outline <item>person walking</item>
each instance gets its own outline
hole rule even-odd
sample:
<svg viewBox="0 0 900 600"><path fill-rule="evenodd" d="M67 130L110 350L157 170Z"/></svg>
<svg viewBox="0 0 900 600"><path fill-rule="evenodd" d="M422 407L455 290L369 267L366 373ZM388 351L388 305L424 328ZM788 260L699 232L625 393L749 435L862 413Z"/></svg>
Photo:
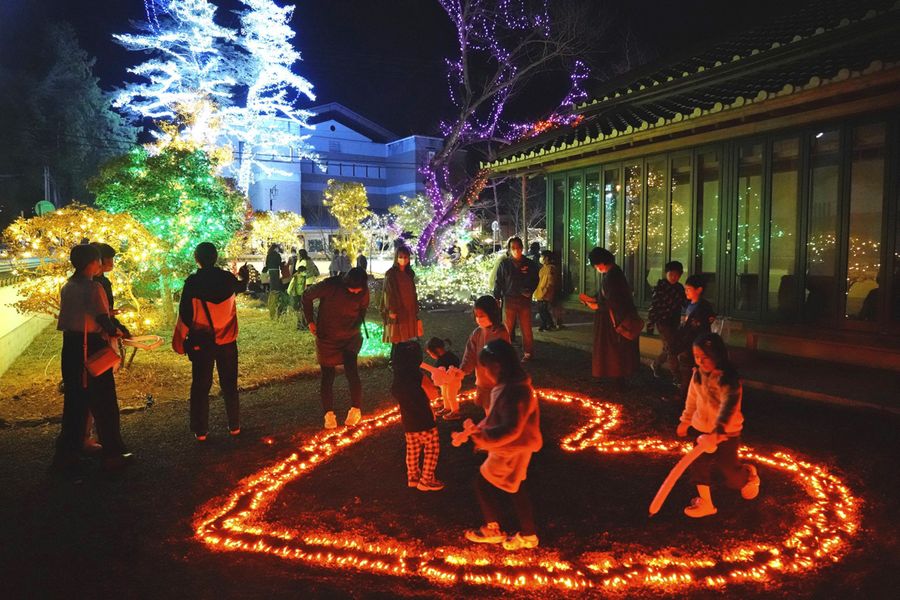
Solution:
<svg viewBox="0 0 900 600"><path fill-rule="evenodd" d="M654 376L659 378L662 364L667 362L673 382L678 380L678 350L676 340L681 314L686 302L686 298L684 288L679 282L683 272L683 264L678 261L671 261L665 265L665 279L659 279L652 292L651 303L648 315L647 332L651 335L656 327L659 331L663 344L661 352L651 365Z"/></svg>
<svg viewBox="0 0 900 600"><path fill-rule="evenodd" d="M172 340L172 347L177 354L186 354L191 361L192 381L190 392L190 428L198 442L204 442L208 436L209 394L212 384L214 366L217 371L221 392L224 399L230 436L240 435L240 411L238 387L238 350L237 346L238 324L235 295L240 285L232 273L217 267L218 252L214 244L204 241L195 248L194 257L199 269L185 280L179 305L179 313Z"/></svg>
<svg viewBox="0 0 900 600"><path fill-rule="evenodd" d="M615 327L627 319L634 318L637 314L629 284L621 268L616 265L614 257L607 249L596 247L589 252L590 263L603 275L600 289L595 297L581 293L579 299L594 311L592 366L592 376L596 378L608 378L623 384L626 377L636 374L640 367L639 336L632 341L617 332Z"/></svg>
<svg viewBox="0 0 900 600"><path fill-rule="evenodd" d="M338 426L333 408L334 402L333 387L337 366L343 365L350 389L351 403L345 422L347 426L356 426L362 418L361 409L362 389L357 362L362 343L361 328L370 299L367 283L367 274L361 269L353 268L344 276L330 277L306 289L302 297L303 310L310 331L316 338L317 359L321 370L321 399L324 416L324 427L329 430ZM318 317L314 315L313 302L319 300Z"/></svg>
<svg viewBox="0 0 900 600"><path fill-rule="evenodd" d="M305 266L306 280L306 285L314 284L320 273L319 269L314 260L309 255L306 249L299 249L298 254L297 267Z"/></svg>
<svg viewBox="0 0 900 600"><path fill-rule="evenodd" d="M499 262L493 293L495 299L504 306L504 322L511 336L518 321L522 329L523 347L523 363L533 358L533 335L531 322L532 296L538 284L538 266L523 254L524 246L520 237L510 237L507 243L507 256Z"/></svg>
<svg viewBox="0 0 900 600"><path fill-rule="evenodd" d="M386 271L383 283L383 296L381 306L384 329L383 341L387 343L396 344L417 338L422 335L421 324L418 317L418 303L415 279L415 273L410 265L411 257L410 251L406 246L401 246L396 249L393 265Z"/></svg>

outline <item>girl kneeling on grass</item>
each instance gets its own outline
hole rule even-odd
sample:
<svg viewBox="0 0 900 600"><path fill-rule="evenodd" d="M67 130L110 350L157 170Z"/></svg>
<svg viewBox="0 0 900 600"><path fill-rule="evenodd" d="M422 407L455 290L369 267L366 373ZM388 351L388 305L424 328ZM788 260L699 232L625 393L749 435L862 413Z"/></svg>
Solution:
<svg viewBox="0 0 900 600"><path fill-rule="evenodd" d="M506 340L493 340L480 351L479 359L484 368L485 382L491 384L491 411L477 426L470 419L465 422L463 431L453 434L453 444L457 446L470 437L476 447L488 451L488 457L481 466L475 485L476 493L486 523L478 529L466 531L465 536L469 541L480 543L502 543L506 550L538 547L531 501L524 486L531 455L542 447L538 401L531 384L530 378L522 368L515 350ZM519 522L519 533L505 538L499 524L502 504L511 503Z"/></svg>
<svg viewBox="0 0 900 600"><path fill-rule="evenodd" d="M484 369L480 361L480 353L486 344L493 340L499 339L510 342L509 333L501 320L500 308L493 296L484 295L478 298L475 303L473 313L475 322L478 326L469 337L465 348L462 361L459 368L466 375L475 372L476 395L475 402L487 413L490 409L492 383L488 383L485 377Z"/></svg>
<svg viewBox="0 0 900 600"><path fill-rule="evenodd" d="M709 333L699 336L693 343L693 354L696 365L688 387L686 403L676 434L681 437L687 436L689 426L705 435L698 438L698 445L705 439L716 449L711 453L707 452L698 457L690 467L691 480L697 487L698 495L684 511L687 516L699 518L715 514L717 510L712 501L710 493L710 483L715 472L721 474L727 486L733 489L739 489L743 498L750 500L758 496L760 483L756 467L739 462L738 455L743 419L741 410L742 386L735 368L729 361L725 344L720 335Z"/></svg>

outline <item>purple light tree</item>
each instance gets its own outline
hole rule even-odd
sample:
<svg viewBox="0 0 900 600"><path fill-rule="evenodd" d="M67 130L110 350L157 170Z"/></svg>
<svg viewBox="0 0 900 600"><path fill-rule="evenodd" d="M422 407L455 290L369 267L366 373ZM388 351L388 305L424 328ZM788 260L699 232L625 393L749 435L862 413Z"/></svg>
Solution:
<svg viewBox="0 0 900 600"><path fill-rule="evenodd" d="M497 145L504 145L540 131L540 124L510 124L502 119L508 103L538 74L567 65L571 72L572 89L546 123L563 123L570 118L565 108L584 98L581 84L587 75L587 69L576 57L585 50L576 11L563 11L552 18L548 0L438 0L455 28L459 56L447 60L449 96L457 111L453 119L440 123L445 145L422 171L426 185L426 192L434 208L434 216L419 238L416 249L420 261L426 261L431 247L440 231L454 223L459 216L459 208L475 200L486 182L486 173L480 172L472 176L452 177L450 166L453 156L460 150L476 150L489 158Z"/></svg>

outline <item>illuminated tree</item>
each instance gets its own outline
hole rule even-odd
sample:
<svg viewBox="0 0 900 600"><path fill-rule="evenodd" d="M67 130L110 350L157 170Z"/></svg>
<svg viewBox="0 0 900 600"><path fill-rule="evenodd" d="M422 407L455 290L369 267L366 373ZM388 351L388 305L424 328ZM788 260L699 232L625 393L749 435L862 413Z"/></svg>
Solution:
<svg viewBox="0 0 900 600"><path fill-rule="evenodd" d="M213 174L213 166L207 154L201 150L187 150L169 146L152 156L143 148L136 148L128 154L105 165L91 185L97 197L97 205L111 212L131 214L163 243L163 253L160 268L160 290L167 319L172 318L171 293L173 284L177 285L196 267L192 251L201 240L211 242L221 250L225 249L235 233L243 226L246 213L245 198L230 187L224 179Z"/></svg>
<svg viewBox="0 0 900 600"><path fill-rule="evenodd" d="M117 308L127 307L117 316L134 334L146 329L154 323L155 313L149 299L150 285L158 276L158 267L163 255L163 244L129 214L113 214L74 203L62 209L29 219L19 218L3 231L4 258L9 258L21 269L23 259L39 258L39 264L19 286L21 299L14 304L18 311L58 316L60 288L73 271L69 261L69 249L85 240L107 243L117 250L115 269L108 274L117 298Z"/></svg>
<svg viewBox="0 0 900 600"><path fill-rule="evenodd" d="M456 109L454 118L440 124L445 143L423 171L428 197L434 209L434 216L419 238L417 250L420 260L425 260L434 238L440 229L452 224L459 216L459 208L475 200L485 185L485 177L481 172L472 177L452 176L450 166L453 156L463 149L476 151L490 160L494 155L496 144L507 144L524 135L530 135L576 118L567 116L559 109L547 120L547 126L512 126L502 121L509 100L521 92L534 76L555 66L561 61L570 63L572 88L560 105L567 107L585 96L580 84L587 76L586 67L575 59L587 37L578 28L586 26L575 13L551 15L548 0L438 0L456 31L458 55L447 61L449 97Z"/></svg>
<svg viewBox="0 0 900 600"><path fill-rule="evenodd" d="M324 203L338 222L340 230L335 246L336 250L346 250L349 255L353 256L367 246L367 241L363 233L362 222L371 215L365 187L361 183L353 182L341 182L330 178L324 193Z"/></svg>
<svg viewBox="0 0 900 600"><path fill-rule="evenodd" d="M255 211L244 229L235 236L235 240L241 240L238 251L245 253L264 253L273 244L278 244L287 249L298 246L299 242L298 233L304 222L301 216L291 211L279 211L275 212L263 211ZM233 251L228 254L230 258Z"/></svg>
<svg viewBox="0 0 900 600"><path fill-rule="evenodd" d="M396 218L392 215L381 215L373 213L361 222L362 231L368 243L368 255L371 256L377 253L379 256L383 255L387 250L392 248L392 241L398 237L402 232L396 224Z"/></svg>
<svg viewBox="0 0 900 600"><path fill-rule="evenodd" d="M401 196L401 202L389 207L388 211L394 218L396 224L401 233L409 235L417 239L434 216L434 209L429 199L425 195L418 194L412 198Z"/></svg>
<svg viewBox="0 0 900 600"><path fill-rule="evenodd" d="M113 105L141 118L172 119L180 112L199 110L191 127L181 134L186 138L192 140L200 147L207 148L214 144L218 133L211 123L215 110L210 107L230 105L239 57L231 45L235 37L235 32L214 22L216 7L206 0L154 0L154 21L141 26L138 33L113 35L114 39L127 49L150 55L146 61L127 70L145 81L128 83L117 95Z"/></svg>
<svg viewBox="0 0 900 600"><path fill-rule="evenodd" d="M253 182L253 166L269 175L279 173L268 163L255 158L260 153L288 153L298 158L319 160L315 150L307 141L309 134L301 132L313 129L308 120L314 113L294 107L299 98L315 100L312 84L306 79L294 73L291 67L302 59L292 44L295 33L290 25L295 7L291 5L280 7L272 0L239 0L246 8L240 12L241 34L237 39L237 44L246 54L237 80L248 87L244 106L234 106L224 109L227 133L233 141L240 144L238 186L246 192Z"/></svg>

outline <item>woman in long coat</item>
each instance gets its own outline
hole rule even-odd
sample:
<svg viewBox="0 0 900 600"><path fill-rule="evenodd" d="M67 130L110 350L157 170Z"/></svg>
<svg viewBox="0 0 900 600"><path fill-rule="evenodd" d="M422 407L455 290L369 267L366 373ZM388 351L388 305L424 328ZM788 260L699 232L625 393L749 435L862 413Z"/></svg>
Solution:
<svg viewBox="0 0 900 600"><path fill-rule="evenodd" d="M383 288L382 314L384 327L383 341L395 344L419 337L421 333L418 327L418 302L415 281L415 274L410 265L410 250L404 246L399 246L396 251L393 265L385 274Z"/></svg>
<svg viewBox="0 0 900 600"><path fill-rule="evenodd" d="M604 274L599 292L593 297L581 294L580 299L595 311L594 316L592 366L592 376L596 378L606 378L622 380L637 373L640 365L639 338L630 341L616 332L613 317L616 324L637 312L629 285L623 271L615 264L613 255L607 249L596 247L589 254L590 261L597 271Z"/></svg>

